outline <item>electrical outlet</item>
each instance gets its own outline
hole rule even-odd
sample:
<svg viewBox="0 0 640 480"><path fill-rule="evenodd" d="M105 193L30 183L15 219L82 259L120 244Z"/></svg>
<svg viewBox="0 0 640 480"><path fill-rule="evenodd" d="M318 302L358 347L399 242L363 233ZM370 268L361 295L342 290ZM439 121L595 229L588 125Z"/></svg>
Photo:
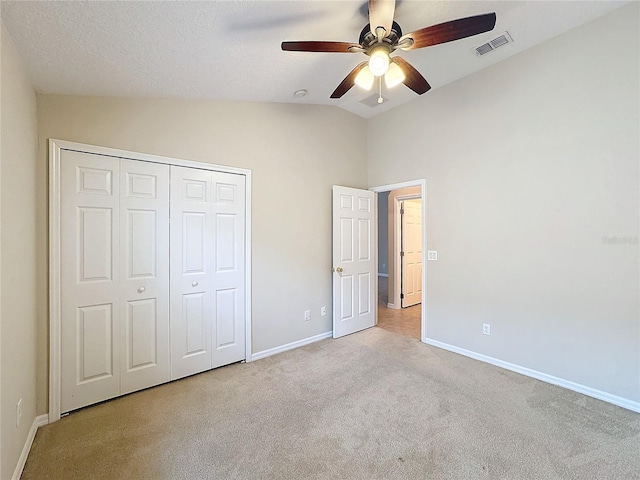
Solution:
<svg viewBox="0 0 640 480"><path fill-rule="evenodd" d="M304 315L305 322L306 321L310 321L311 319L311 311L309 310L305 310Z"/></svg>
<svg viewBox="0 0 640 480"><path fill-rule="evenodd" d="M322 306L320 310L322 316L325 316L326 314L326 306Z"/></svg>
<svg viewBox="0 0 640 480"><path fill-rule="evenodd" d="M487 335L491 335L491 326L492 325L484 323L486 324L483 324L483 334Z"/></svg>
<svg viewBox="0 0 640 480"><path fill-rule="evenodd" d="M16 427L19 427L21 422L22 413L21 406L22 402L22 398L17 402L16 409Z"/></svg>

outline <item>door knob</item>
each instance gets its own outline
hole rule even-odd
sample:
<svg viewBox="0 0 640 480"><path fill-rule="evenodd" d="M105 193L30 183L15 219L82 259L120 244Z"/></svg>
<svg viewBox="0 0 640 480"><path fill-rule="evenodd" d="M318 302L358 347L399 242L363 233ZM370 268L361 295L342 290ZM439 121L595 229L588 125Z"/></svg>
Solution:
<svg viewBox="0 0 640 480"><path fill-rule="evenodd" d="M342 273L343 272L343 268L341 267L336 267L335 271L339 273Z"/></svg>
<svg viewBox="0 0 640 480"><path fill-rule="evenodd" d="M142 286L138 288L137 292L139 293L143 293L145 291L145 287Z"/></svg>
<svg viewBox="0 0 640 480"><path fill-rule="evenodd" d="M194 287L198 286L198 282L197 281L193 281L195 282L192 282L192 286Z"/></svg>

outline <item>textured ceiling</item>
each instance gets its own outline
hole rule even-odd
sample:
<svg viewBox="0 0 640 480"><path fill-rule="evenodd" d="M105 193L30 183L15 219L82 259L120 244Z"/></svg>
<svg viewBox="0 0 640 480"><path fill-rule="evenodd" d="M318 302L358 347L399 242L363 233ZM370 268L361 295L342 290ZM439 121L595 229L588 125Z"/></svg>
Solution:
<svg viewBox="0 0 640 480"><path fill-rule="evenodd" d="M416 94L401 85L387 91L383 85L384 104L370 107L359 102L372 94L354 87L340 100L329 99L329 95L352 68L367 57L361 54L281 52L279 42L293 40L321 40L357 42L360 31L367 22L367 2L346 0L250 1L238 0L199 2L114 1L98 2L92 1L2 2L2 19L15 42L37 91L48 93L111 96L160 97L335 105L364 117L369 117L416 98ZM497 21L494 31L451 43L399 53L423 74L434 89L473 73L606 13L628 2L590 1L459 1L400 0L397 4L395 18L405 33L453 19L496 11ZM475 56L475 47L508 30L515 41L482 57ZM296 99L292 93L299 89L309 90L307 97Z"/></svg>

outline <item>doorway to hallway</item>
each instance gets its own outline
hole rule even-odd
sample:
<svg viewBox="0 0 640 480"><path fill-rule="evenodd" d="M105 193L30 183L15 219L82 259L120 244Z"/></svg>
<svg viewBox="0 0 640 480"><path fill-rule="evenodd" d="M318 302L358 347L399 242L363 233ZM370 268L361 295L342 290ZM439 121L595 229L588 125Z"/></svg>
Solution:
<svg viewBox="0 0 640 480"><path fill-rule="evenodd" d="M420 340L421 338L421 306L420 304L405 308L397 309L388 308L388 277L378 276L378 321L377 326L389 331Z"/></svg>
<svg viewBox="0 0 640 480"><path fill-rule="evenodd" d="M378 250L377 327L419 340L426 338L426 292L422 286L426 284L426 269L423 268L426 249L426 220L425 183L423 179L415 181L372 188L378 195ZM406 263L407 258L401 254L406 248L407 223L403 219L403 207L410 202L417 206L416 214L411 226L415 244L409 248L413 253L410 260L410 266Z"/></svg>

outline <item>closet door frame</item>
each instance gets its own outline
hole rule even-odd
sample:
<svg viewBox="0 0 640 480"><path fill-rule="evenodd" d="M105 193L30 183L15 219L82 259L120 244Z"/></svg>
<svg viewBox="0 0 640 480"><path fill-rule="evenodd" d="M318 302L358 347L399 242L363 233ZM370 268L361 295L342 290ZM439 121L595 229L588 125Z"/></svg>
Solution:
<svg viewBox="0 0 640 480"><path fill-rule="evenodd" d="M148 162L194 168L240 175L245 176L245 266L244 270L245 294L245 362L251 362L251 225L251 170L200 162L128 151L49 138L49 411L48 416L49 423L59 420L61 412L61 273L60 188L60 173L61 151L66 150Z"/></svg>

